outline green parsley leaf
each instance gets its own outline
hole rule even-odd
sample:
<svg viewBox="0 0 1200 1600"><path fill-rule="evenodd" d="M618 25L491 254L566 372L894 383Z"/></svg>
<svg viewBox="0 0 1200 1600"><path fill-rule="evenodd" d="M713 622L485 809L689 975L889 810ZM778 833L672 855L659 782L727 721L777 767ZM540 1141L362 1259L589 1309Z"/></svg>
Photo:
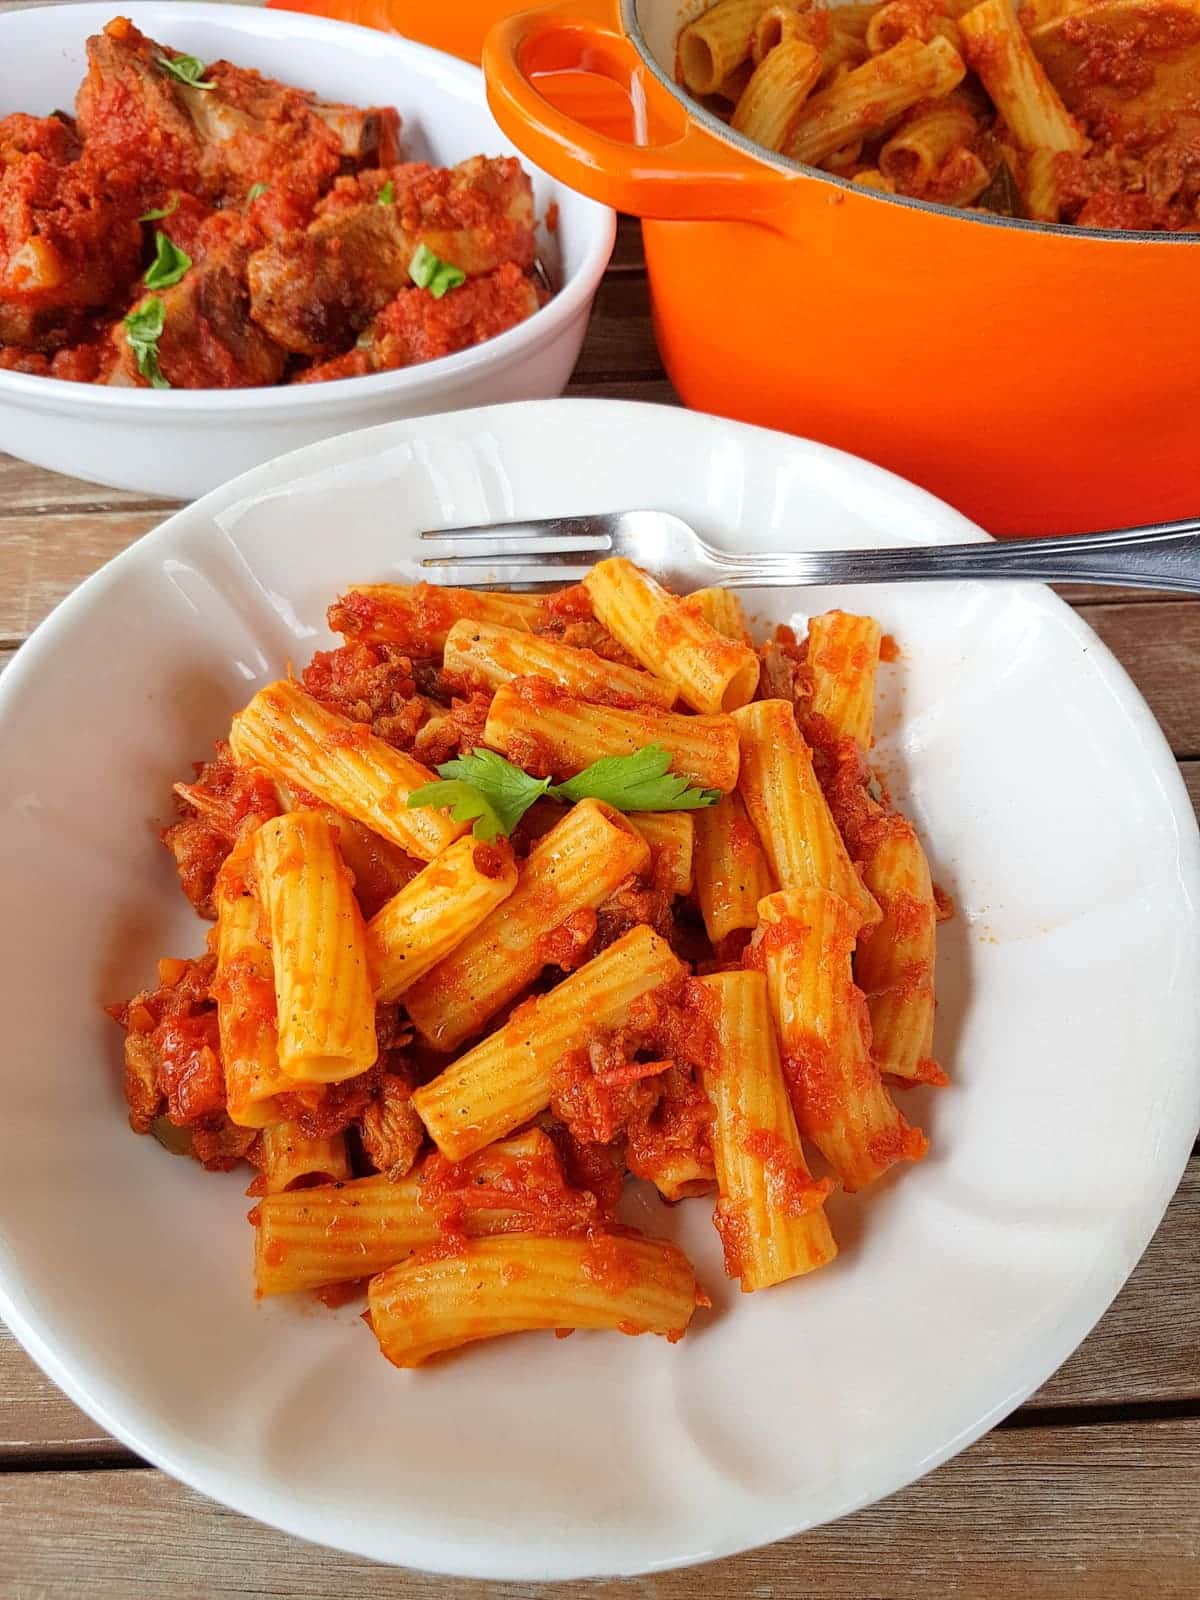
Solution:
<svg viewBox="0 0 1200 1600"><path fill-rule="evenodd" d="M409 807L449 807L454 821L475 820L474 834L487 842L512 833L526 811L542 796L573 803L592 796L624 812L700 809L719 801L722 792L691 787L686 779L669 773L671 756L662 746L648 746L631 756L603 758L566 783L555 785L548 779L535 779L493 751L476 747L470 754L438 766L441 782L425 785L408 796Z"/></svg>
<svg viewBox="0 0 1200 1600"><path fill-rule="evenodd" d="M721 791L691 787L687 779L670 774L671 755L663 746L650 745L630 756L603 758L563 784L554 786L551 792L555 797L575 802L592 796L624 812L701 809L714 804L721 798Z"/></svg>
<svg viewBox="0 0 1200 1600"><path fill-rule="evenodd" d="M266 182L260 181L256 181L248 190L245 202L245 206L247 209L263 194L268 190L269 186Z"/></svg>
<svg viewBox="0 0 1200 1600"><path fill-rule="evenodd" d="M533 778L493 751L476 747L470 754L440 765L437 770L441 778L461 781L482 792L500 821L501 831L507 835L513 831L523 815L535 801L550 790L552 780Z"/></svg>
<svg viewBox="0 0 1200 1600"><path fill-rule="evenodd" d="M166 389L172 387L160 370L157 345L165 325L165 305L159 296L150 296L126 316L123 321L128 343L135 357L139 373L156 389Z"/></svg>
<svg viewBox="0 0 1200 1600"><path fill-rule="evenodd" d="M443 260L422 243L413 255L408 274L417 287L428 290L436 299L440 299L450 290L458 287L466 282L466 274L459 268Z"/></svg>
<svg viewBox="0 0 1200 1600"><path fill-rule="evenodd" d="M483 791L464 781L449 780L427 784L410 793L406 802L410 808L427 807L448 809L453 820L462 822L474 820L473 835L489 843L509 831Z"/></svg>
<svg viewBox="0 0 1200 1600"><path fill-rule="evenodd" d="M136 219L140 222L149 222L163 219L173 214L178 208L180 201L179 193L174 193L166 207L151 209L141 215Z"/></svg>
<svg viewBox="0 0 1200 1600"><path fill-rule="evenodd" d="M190 87L201 90L211 90L216 87L215 82L202 80L206 69L205 64L195 57L187 55L178 55L172 58L160 56L156 57L157 64L180 82Z"/></svg>
<svg viewBox="0 0 1200 1600"><path fill-rule="evenodd" d="M395 188L393 180L389 178L384 183L379 190L376 203L381 206L389 206L395 204Z"/></svg>
<svg viewBox="0 0 1200 1600"><path fill-rule="evenodd" d="M192 266L192 258L160 230L156 230L156 255L144 278L146 287L153 290L166 289L178 283Z"/></svg>

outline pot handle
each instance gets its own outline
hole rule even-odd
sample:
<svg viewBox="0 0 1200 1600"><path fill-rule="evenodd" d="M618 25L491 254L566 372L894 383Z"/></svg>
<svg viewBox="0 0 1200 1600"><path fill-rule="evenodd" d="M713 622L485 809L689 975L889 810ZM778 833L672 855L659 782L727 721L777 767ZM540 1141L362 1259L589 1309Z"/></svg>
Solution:
<svg viewBox="0 0 1200 1600"><path fill-rule="evenodd" d="M485 37L482 60L490 106L503 131L542 168L588 197L637 216L665 220L771 220L787 200L797 178L769 167L698 125L685 105L651 72L621 27L621 0L558 0L550 5L514 15L496 24ZM598 79L612 81L628 95L629 137L613 137L613 117L605 117L595 89ZM537 85L541 77L549 83L560 73L559 85L575 91L552 101Z"/></svg>

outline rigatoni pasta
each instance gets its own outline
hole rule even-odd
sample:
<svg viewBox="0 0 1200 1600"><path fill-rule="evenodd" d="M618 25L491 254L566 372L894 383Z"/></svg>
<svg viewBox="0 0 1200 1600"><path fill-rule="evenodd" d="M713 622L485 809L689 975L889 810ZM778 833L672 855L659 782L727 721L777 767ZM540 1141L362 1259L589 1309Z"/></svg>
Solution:
<svg viewBox="0 0 1200 1600"><path fill-rule="evenodd" d="M598 563L583 582L598 616L611 633L647 670L672 682L691 709L703 713L728 712L750 701L760 675L757 658L749 645L723 634L627 559L613 558Z"/></svg>
<svg viewBox="0 0 1200 1600"><path fill-rule="evenodd" d="M511 895L518 881L518 869L508 846L490 845L469 837L457 840L380 909L367 927L367 942L377 999L395 1001L467 938L492 911Z"/></svg>
<svg viewBox="0 0 1200 1600"><path fill-rule="evenodd" d="M277 1015L279 1065L290 1079L313 1083L337 1082L362 1073L374 1064L378 1054L372 988L364 926L347 871L337 851L329 826L315 812L292 812L264 824L254 836L254 864L257 890L269 929Z"/></svg>
<svg viewBox="0 0 1200 1600"><path fill-rule="evenodd" d="M600 906L622 882L649 866L651 850L639 830L618 813L596 801L585 801L568 812L560 823L535 845L520 871L516 888L460 945L405 994L406 1010L425 1039L438 1050L450 1050L480 1030L491 1017L526 988L556 954L551 936L571 918Z"/></svg>
<svg viewBox="0 0 1200 1600"><path fill-rule="evenodd" d="M584 585L540 600L386 585L349 591L330 613L348 642L260 692L234 717L231 741L178 792L195 819L171 844L192 903L217 918L208 954L160 962L157 986L112 1009L125 1028L125 1084L132 1125L216 1169L252 1166L255 1286L264 1297L312 1291L331 1304L363 1292L380 1349L399 1366L518 1329L614 1328L679 1336L708 1301L683 1253L623 1225L617 1208L626 1179L646 1182L665 1202L709 1207L728 1271L747 1293L810 1274L838 1254L825 1200L838 1184L852 1192L926 1147L890 1098L888 1084L946 1082L932 1055L937 897L919 837L869 771L882 628L873 618L830 611L757 647L737 596L717 589L676 598L626 562L601 562Z"/></svg>
<svg viewBox="0 0 1200 1600"><path fill-rule="evenodd" d="M414 1104L437 1147L452 1160L459 1160L512 1131L549 1105L554 1066L573 1049L586 1044L590 1034L619 1028L628 1018L631 1008L644 996L678 978L684 970L667 943L648 928L639 925L546 994L523 1005L499 1029L414 1094Z"/></svg>
<svg viewBox="0 0 1200 1600"><path fill-rule="evenodd" d="M217 913L217 963L212 992L216 1002L228 1117L241 1127L259 1128L279 1119L276 1095L296 1087L279 1065L277 1045L277 1016L271 952L260 936L260 904L248 879L251 870L250 849L244 845L230 855L219 872L214 896Z"/></svg>
<svg viewBox="0 0 1200 1600"><path fill-rule="evenodd" d="M684 1334L699 1299L695 1274L683 1251L665 1241L616 1234L574 1238L545 1238L521 1234L468 1242L455 1256L432 1253L410 1259L370 1280L369 1317L383 1354L398 1367L416 1367L435 1355L473 1341L519 1331L586 1328L619 1330L627 1334L656 1333L676 1342Z"/></svg>
<svg viewBox="0 0 1200 1600"><path fill-rule="evenodd" d="M234 720L229 741L236 758L245 766L263 768L276 778L316 796L318 800L367 827L421 860L432 860L466 829L441 815L407 809L407 794L429 782L433 774L418 762L371 733L369 729L331 711L288 679L264 687Z"/></svg>
<svg viewBox="0 0 1200 1600"><path fill-rule="evenodd" d="M625 710L591 704L554 689L537 677L507 683L495 693L484 731L484 743L515 761L539 765L557 777L571 777L594 762L607 757L631 755L651 744L670 751L674 771L696 785L730 791L738 779L738 734L727 715L690 716L649 708Z"/></svg>
<svg viewBox="0 0 1200 1600"><path fill-rule="evenodd" d="M824 888L776 892L762 901L758 951L763 959L799 1131L816 1145L849 1192L864 1188L900 1160L919 1160L928 1147L923 1133L909 1126L890 1097L870 1056L871 1035L865 998L852 980L851 959L860 926L858 914L847 902Z"/></svg>
<svg viewBox="0 0 1200 1600"><path fill-rule="evenodd" d="M813 753L798 730L793 707L780 699L756 702L735 714L742 743L739 791L762 842L776 882L784 889L825 888L854 906L862 922L871 923L879 919L879 910L849 856L813 768Z"/></svg>
<svg viewBox="0 0 1200 1600"><path fill-rule="evenodd" d="M588 649L580 649L529 633L481 621L456 623L447 634L443 657L444 671L461 684L481 683L493 689L518 677L540 677L583 699L604 704L645 704L669 711L678 697L674 685L651 674L604 659Z"/></svg>
<svg viewBox="0 0 1200 1600"><path fill-rule="evenodd" d="M871 5L724 0L690 19L678 36L678 74L683 84L740 133L767 149L848 179L859 187L951 207L985 209L1038 222L1137 230L1195 230L1200 221L1195 185L1183 181L1177 153L1182 102L1160 93L1154 112L1142 104L1156 67L1179 60L1186 44L1165 45L1129 30L1121 42L1123 98L1115 115L1112 83L1097 94L1093 77L1114 71L1103 15L1090 30L1087 0L893 0Z"/></svg>

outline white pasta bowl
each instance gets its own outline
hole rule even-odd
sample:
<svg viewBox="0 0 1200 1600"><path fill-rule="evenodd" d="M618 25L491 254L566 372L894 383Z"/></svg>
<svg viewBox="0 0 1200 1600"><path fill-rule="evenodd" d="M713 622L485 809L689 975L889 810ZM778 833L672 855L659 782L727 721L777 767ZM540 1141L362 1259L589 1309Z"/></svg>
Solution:
<svg viewBox="0 0 1200 1600"><path fill-rule="evenodd" d="M557 226L539 229L539 254L558 293L528 321L472 349L412 368L328 383L255 389L163 392L82 384L0 370L0 449L48 468L116 487L189 499L264 461L317 440L397 418L561 394L578 357L595 293L612 253L616 216L524 162L533 182L538 217L557 205ZM448 166L475 154L520 154L489 113L478 69L397 36L325 19L234 4L98 3L48 6L0 14L0 60L21 65L0 80L0 116L19 110L42 114L71 105L86 68L85 40L119 12L156 40L206 61L222 57L335 100L366 106L394 104L402 115L404 158Z"/></svg>
<svg viewBox="0 0 1200 1600"><path fill-rule="evenodd" d="M842 1255L813 1276L744 1298L724 1278L708 1205L629 1194L629 1219L684 1244L713 1300L680 1344L597 1333L510 1336L411 1373L387 1365L351 1305L329 1313L302 1299L254 1303L243 1177L211 1175L127 1131L119 1082L120 1035L100 1007L144 985L159 954L198 953L204 939L155 835L170 789L260 684L327 644L324 605L348 583L413 575L417 529L498 519L646 506L672 510L733 551L983 537L947 507L875 467L809 443L675 410L583 401L519 405L404 422L317 445L259 470L174 516L63 602L0 680L0 874L14 947L0 977L6 1036L0 1084L0 1312L50 1376L120 1440L203 1492L283 1529L385 1561L498 1580L632 1574L731 1553L834 1518L898 1489L962 1448L1042 1384L1101 1316L1147 1243L1177 1182L1200 1120L1196 825L1169 749L1124 672L1078 617L1040 586L960 583L751 594L759 621L803 618L834 603L875 613L903 651L882 673L878 755L900 802L915 817L958 914L940 930L938 1050L954 1081L904 1100L934 1141L927 1160L829 1208Z"/></svg>

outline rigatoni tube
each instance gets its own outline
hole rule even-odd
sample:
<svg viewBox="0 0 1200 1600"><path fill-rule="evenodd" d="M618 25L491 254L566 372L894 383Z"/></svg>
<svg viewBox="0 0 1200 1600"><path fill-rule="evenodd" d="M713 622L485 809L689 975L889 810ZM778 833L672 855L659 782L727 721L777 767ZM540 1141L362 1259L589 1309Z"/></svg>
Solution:
<svg viewBox="0 0 1200 1600"><path fill-rule="evenodd" d="M831 1184L813 1179L805 1160L781 1066L765 977L757 971L732 971L700 979L713 1000L713 1024L719 1047L718 1056L703 1069L703 1084L716 1113L710 1132L720 1193L714 1220L722 1240L727 1275L739 1278L746 1293L813 1271L833 1259L838 1251L822 1206Z"/></svg>
<svg viewBox="0 0 1200 1600"><path fill-rule="evenodd" d="M231 1121L242 1127L262 1127L279 1118L274 1096L295 1086L279 1066L272 954L259 935L260 904L248 881L251 853L249 845L240 845L230 854L218 875L214 895L217 914L217 966L212 992L217 1002L219 1034L226 1089L227 1112Z"/></svg>
<svg viewBox="0 0 1200 1600"><path fill-rule="evenodd" d="M632 755L649 745L660 745L671 754L671 771L696 785L727 791L738 781L738 735L729 716L687 716L653 708L619 709L591 704L557 689L538 678L524 678L502 686L493 697L484 732L484 742L516 764L567 779L603 757Z"/></svg>
<svg viewBox="0 0 1200 1600"><path fill-rule="evenodd" d="M593 1034L622 1026L639 998L682 974L684 969L665 941L645 926L637 926L548 992L520 1006L504 1025L413 1094L413 1105L442 1153L455 1162L512 1131L550 1104L554 1066L570 1051L583 1046Z"/></svg>
<svg viewBox="0 0 1200 1600"><path fill-rule="evenodd" d="M927 858L911 822L896 813L881 818L872 832L878 835L864 864L864 876L883 912L882 921L865 936L855 958L855 980L866 996L871 1021L873 1058L881 1071L904 1079L931 1082L946 1081L933 1058L935 1001L936 907Z"/></svg>
<svg viewBox="0 0 1200 1600"><path fill-rule="evenodd" d="M461 620L452 627L446 640L443 662L445 672L465 685L482 684L494 689L518 677L537 676L572 693L579 698L601 704L646 704L669 710L678 697L674 685L647 672L605 659L591 650L575 648L541 636L485 622Z"/></svg>
<svg viewBox="0 0 1200 1600"><path fill-rule="evenodd" d="M674 1340L682 1336L697 1304L698 1292L693 1269L681 1250L666 1241L623 1235L556 1238L516 1235L473 1241L454 1255L420 1255L372 1278L369 1288L369 1317L383 1354L398 1367L415 1367L434 1355L476 1340L536 1329L583 1328L657 1333Z"/></svg>
<svg viewBox="0 0 1200 1600"><path fill-rule="evenodd" d="M254 835L254 863L257 889L269 928L277 1016L279 1065L289 1078L310 1082L336 1082L355 1076L374 1064L378 1053L374 1021L374 1004L363 923L349 877L324 818L313 812L297 811L266 822Z"/></svg>
<svg viewBox="0 0 1200 1600"><path fill-rule="evenodd" d="M456 841L383 906L367 926L367 937L377 1000L395 1001L451 952L514 890L519 873L507 841L487 844L468 836Z"/></svg>
<svg viewBox="0 0 1200 1600"><path fill-rule="evenodd" d="M852 738L864 753L872 744L876 675L882 632L875 618L835 610L810 619L807 643L807 663L813 682L811 713L820 717L837 738Z"/></svg>
<svg viewBox="0 0 1200 1600"><path fill-rule="evenodd" d="M599 907L629 875L642 873L650 863L650 847L629 820L599 801L587 800L571 808L557 825L538 841L520 870L516 888L460 945L405 993L405 1005L415 1026L430 1044L447 1052L481 1029L490 1017L521 993L554 956L548 938L572 916Z"/></svg>
<svg viewBox="0 0 1200 1600"><path fill-rule="evenodd" d="M259 1163L268 1197L294 1190L295 1185L312 1183L314 1179L328 1184L340 1184L352 1177L344 1133L315 1138L309 1137L295 1122L278 1122L264 1128L261 1135Z"/></svg>
<svg viewBox="0 0 1200 1600"><path fill-rule="evenodd" d="M545 602L538 596L497 593L424 584L410 585L380 584L355 586L344 593L329 609L328 618L330 629L350 639L395 644L412 656L432 658L443 651L450 629L460 620L488 622L516 629L530 629L542 616Z"/></svg>
<svg viewBox="0 0 1200 1600"><path fill-rule="evenodd" d="M752 929L757 925L759 901L775 887L758 834L747 815L741 796L735 792L722 798L718 805L695 812L695 892L709 940L716 946L734 931Z"/></svg>
<svg viewBox="0 0 1200 1600"><path fill-rule="evenodd" d="M365 1279L443 1237L436 1200L430 1201L430 1164L426 1164L398 1181L374 1177L268 1194L254 1209L256 1288L264 1296ZM495 1186L523 1164L547 1164L557 1172L557 1161L546 1133L533 1129L481 1152L471 1163L462 1186L454 1191L453 1226L474 1236L533 1228L539 1214L535 1204L519 1209L503 1204L504 1192Z"/></svg>
<svg viewBox="0 0 1200 1600"><path fill-rule="evenodd" d="M746 644L721 634L683 600L662 588L655 580L625 558L611 558L594 565L583 582L600 622L647 670L674 683L684 701L697 712L713 714L745 705L752 697L758 682L759 664L755 652Z"/></svg>
<svg viewBox="0 0 1200 1600"><path fill-rule="evenodd" d="M812 753L800 733L790 702L766 699L733 714L741 737L740 793L765 850L776 882L783 889L824 888L842 897L856 908L863 923L878 921L879 910L857 872L831 814L813 768Z"/></svg>
<svg viewBox="0 0 1200 1600"><path fill-rule="evenodd" d="M865 999L851 977L851 956L859 926L859 916L846 901L822 888L774 893L761 903L758 948L764 965L783 1055L784 1066L799 1132L816 1145L849 1192L864 1188L898 1161L920 1159L928 1147L921 1130L910 1127L892 1101L871 1058L870 1027Z"/></svg>
<svg viewBox="0 0 1200 1600"><path fill-rule="evenodd" d="M922 99L944 97L960 83L967 72L963 60L944 38L936 37L927 43L909 37L838 79L806 102L796 121L783 153L809 165L820 165L840 149L867 134L880 131Z"/></svg>
<svg viewBox="0 0 1200 1600"><path fill-rule="evenodd" d="M692 891L694 875L695 818L703 814L704 808L696 812L643 812L630 814L628 820L650 847L651 859L648 875L654 886L676 896L686 895Z"/></svg>
<svg viewBox="0 0 1200 1600"><path fill-rule="evenodd" d="M290 680L282 680L263 688L233 720L229 742L239 763L263 768L279 781L312 793L321 803L341 812L422 860L430 861L466 830L466 824L455 823L442 811L407 808L407 794L435 780L429 769L372 734L367 726L334 713Z"/></svg>
<svg viewBox="0 0 1200 1600"><path fill-rule="evenodd" d="M1009 0L983 0L960 16L959 23L967 59L978 74L1013 138L1024 151L1081 152L1086 141L1036 56Z"/></svg>

